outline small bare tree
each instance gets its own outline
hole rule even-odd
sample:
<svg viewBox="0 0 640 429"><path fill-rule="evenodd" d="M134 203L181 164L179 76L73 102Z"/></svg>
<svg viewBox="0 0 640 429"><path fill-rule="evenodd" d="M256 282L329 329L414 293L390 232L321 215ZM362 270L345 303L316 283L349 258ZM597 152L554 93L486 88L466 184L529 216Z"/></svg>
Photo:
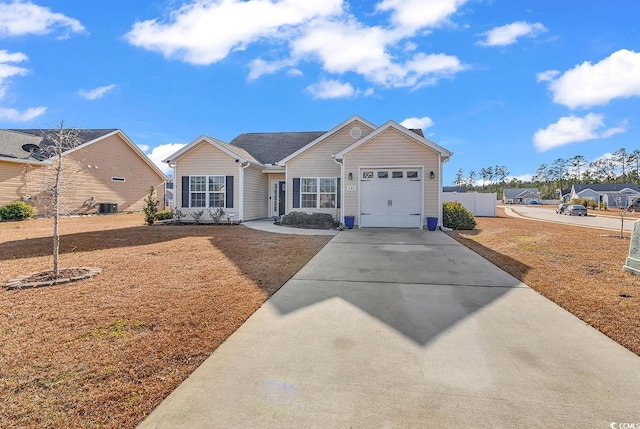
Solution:
<svg viewBox="0 0 640 429"><path fill-rule="evenodd" d="M624 238L623 232L624 224L624 220L626 215L630 208L632 208L638 197L632 196L619 196L615 197L618 208L618 213L621 219L621 223L620 234L619 238Z"/></svg>
<svg viewBox="0 0 640 429"><path fill-rule="evenodd" d="M54 224L53 227L53 272L54 276L59 276L59 263L58 265L60 243L59 230L59 220L61 213L61 183L63 172L63 153L80 145L83 142L79 136L79 130L75 129L64 129L64 121L61 121L58 128L44 133L44 140L42 145L42 149L53 161L54 174L48 190L51 195L51 199Z"/></svg>

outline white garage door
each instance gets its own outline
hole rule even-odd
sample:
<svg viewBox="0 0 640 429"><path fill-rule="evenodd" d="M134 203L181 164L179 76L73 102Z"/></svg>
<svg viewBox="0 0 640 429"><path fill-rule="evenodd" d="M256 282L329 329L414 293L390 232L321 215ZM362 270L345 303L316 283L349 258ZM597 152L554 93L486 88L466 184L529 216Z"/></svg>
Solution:
<svg viewBox="0 0 640 429"><path fill-rule="evenodd" d="M360 174L360 227L395 227L420 228L422 216L422 175L420 169L408 169L397 168L393 169L361 169Z"/></svg>

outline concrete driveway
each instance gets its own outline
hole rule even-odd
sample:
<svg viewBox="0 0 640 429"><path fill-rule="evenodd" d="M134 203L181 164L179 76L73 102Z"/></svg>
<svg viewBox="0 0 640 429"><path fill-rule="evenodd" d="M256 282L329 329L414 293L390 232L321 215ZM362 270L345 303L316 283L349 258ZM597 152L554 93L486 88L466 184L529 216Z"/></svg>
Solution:
<svg viewBox="0 0 640 429"><path fill-rule="evenodd" d="M138 427L143 428L351 428L476 427L609 428L611 423L640 422L640 358L590 327L441 232L372 229L342 231L266 303Z"/></svg>

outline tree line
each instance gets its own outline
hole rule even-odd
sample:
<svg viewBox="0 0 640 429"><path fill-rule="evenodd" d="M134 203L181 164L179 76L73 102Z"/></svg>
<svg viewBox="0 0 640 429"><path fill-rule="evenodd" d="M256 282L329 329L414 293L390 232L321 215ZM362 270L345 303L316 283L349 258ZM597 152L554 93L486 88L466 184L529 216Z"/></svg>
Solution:
<svg viewBox="0 0 640 429"><path fill-rule="evenodd" d="M640 184L640 150L634 150L629 152L624 148L620 148L609 157L587 162L584 156L578 155L566 159L558 158L550 164L542 163L529 181L512 178L507 179L510 173L507 167L499 165L484 167L477 172L472 170L466 176L462 168L458 169L452 184L456 186L466 187L469 191L488 192L496 192L501 199L502 188L536 188L540 190L542 199L557 199L557 189L570 189L573 184L612 183L631 183Z"/></svg>

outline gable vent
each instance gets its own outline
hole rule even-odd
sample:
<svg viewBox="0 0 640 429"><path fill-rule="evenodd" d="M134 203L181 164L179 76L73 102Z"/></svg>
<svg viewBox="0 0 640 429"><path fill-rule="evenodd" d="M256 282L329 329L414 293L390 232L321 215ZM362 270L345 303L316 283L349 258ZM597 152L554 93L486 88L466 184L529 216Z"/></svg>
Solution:
<svg viewBox="0 0 640 429"><path fill-rule="evenodd" d="M362 136L362 132L361 128L357 127L353 127L350 132L350 136L355 139L357 139L361 137Z"/></svg>

